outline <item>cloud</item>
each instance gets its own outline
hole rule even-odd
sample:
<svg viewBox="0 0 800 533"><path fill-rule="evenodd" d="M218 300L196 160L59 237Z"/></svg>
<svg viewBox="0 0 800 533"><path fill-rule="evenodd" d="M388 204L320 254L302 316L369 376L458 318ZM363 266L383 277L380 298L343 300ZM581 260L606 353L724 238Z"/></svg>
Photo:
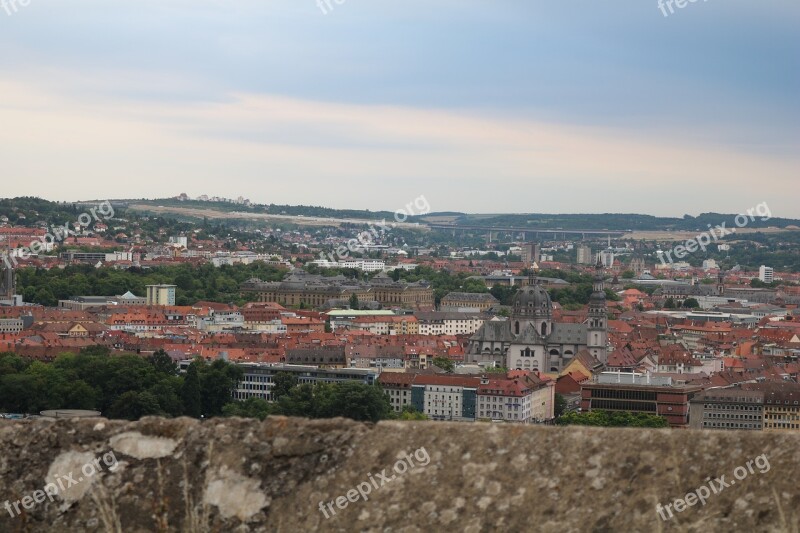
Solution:
<svg viewBox="0 0 800 533"><path fill-rule="evenodd" d="M798 207L776 191L791 189L800 166L797 154L767 155L711 143L699 144L656 134L635 137L625 130L530 120L477 111L332 102L235 91L214 100L139 99L126 96L122 89L130 80L143 80L141 72L90 75L90 81L70 73L49 71L38 78L1 82L0 135L5 195L38 195L54 199L165 197L181 192L249 197L258 202L299 203L377 209L396 209L395 202L425 194L434 209L488 212L641 212L670 215L708 211L740 211L753 204L753 189L740 184L757 183L777 216L799 216ZM84 85L104 89L86 94L79 89Z"/></svg>

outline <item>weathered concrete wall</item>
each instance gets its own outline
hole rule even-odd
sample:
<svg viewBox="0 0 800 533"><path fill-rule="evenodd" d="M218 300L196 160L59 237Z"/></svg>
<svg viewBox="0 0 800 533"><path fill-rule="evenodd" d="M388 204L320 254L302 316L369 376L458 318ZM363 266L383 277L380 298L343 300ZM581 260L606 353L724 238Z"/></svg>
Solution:
<svg viewBox="0 0 800 533"><path fill-rule="evenodd" d="M262 423L238 419L198 421L149 418L136 423L103 420L0 422L0 531L119 531L127 533L159 531L377 531L389 532L454 531L598 531L798 531L800 494L797 455L800 436L753 433L524 427L497 424L383 423L373 426L343 420L311 421L273 417ZM656 504L666 505L722 475L729 486L664 521L656 513ZM762 459L747 471L747 462L765 454L769 470ZM746 477L736 481L735 468L745 467ZM16 505L23 513L12 518L15 501L31 496Z"/></svg>

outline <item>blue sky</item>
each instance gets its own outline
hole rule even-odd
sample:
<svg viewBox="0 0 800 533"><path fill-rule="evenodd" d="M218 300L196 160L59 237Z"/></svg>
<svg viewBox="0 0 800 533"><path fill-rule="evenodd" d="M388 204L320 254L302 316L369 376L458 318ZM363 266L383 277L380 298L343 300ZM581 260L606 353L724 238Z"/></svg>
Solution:
<svg viewBox="0 0 800 533"><path fill-rule="evenodd" d="M795 1L713 0L692 2L665 18L656 0L449 1L346 0L323 13L314 0L237 1L173 0L124 2L32 0L26 7L17 0L17 10L0 8L0 168L2 196L31 195L62 199L174 196L179 193L250 197L253 201L394 210L424 194L433 209L478 212L639 212L660 215L739 212L767 200L775 216L800 217L800 205L795 199L800 166L800 5Z"/></svg>

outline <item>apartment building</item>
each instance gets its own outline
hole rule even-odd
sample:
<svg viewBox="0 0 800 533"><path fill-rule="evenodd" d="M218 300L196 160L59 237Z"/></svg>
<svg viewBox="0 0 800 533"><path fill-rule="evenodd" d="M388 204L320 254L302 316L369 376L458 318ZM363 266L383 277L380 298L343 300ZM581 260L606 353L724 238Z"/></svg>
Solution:
<svg viewBox="0 0 800 533"><path fill-rule="evenodd" d="M763 387L764 395L763 408L764 406L763 427L765 431L800 431L800 385L793 383L765 383Z"/></svg>
<svg viewBox="0 0 800 533"><path fill-rule="evenodd" d="M698 394L690 400L690 429L746 430L763 430L764 395L763 391L748 391L737 387L724 389L718 388L710 389Z"/></svg>
<svg viewBox="0 0 800 533"><path fill-rule="evenodd" d="M531 422L532 391L521 379L510 380L506 379L492 379L485 377L480 380L477 396L477 417L490 419L524 423Z"/></svg>
<svg viewBox="0 0 800 533"><path fill-rule="evenodd" d="M698 429L777 431L800 431L800 384L792 382L763 382L745 383L733 387L709 389L691 399L691 428Z"/></svg>
<svg viewBox="0 0 800 533"><path fill-rule="evenodd" d="M384 388L394 410L399 413L408 404L434 420L473 421L477 419L487 419L516 423L542 422L553 418L555 383L534 373L513 371L507 374L481 375L465 375L385 372L380 375L379 381Z"/></svg>
<svg viewBox="0 0 800 533"><path fill-rule="evenodd" d="M418 322L418 333L421 335L471 335L477 332L487 319L485 316L475 313L443 312L437 312L433 311L427 312L420 311L415 313L416 318Z"/></svg>
<svg viewBox="0 0 800 533"><path fill-rule="evenodd" d="M474 377L450 375L439 375L417 374L412 384L411 399L413 406L433 420L466 421L474 421L476 417L476 406L477 392L481 381L481 377Z"/></svg>
<svg viewBox="0 0 800 533"><path fill-rule="evenodd" d="M176 285L146 285L146 303L150 306L175 306L175 301Z"/></svg>
<svg viewBox="0 0 800 533"><path fill-rule="evenodd" d="M418 334L418 321L416 317L412 315L387 315L383 316L364 316L353 318L350 322L350 328L368 331L376 335L414 335Z"/></svg>

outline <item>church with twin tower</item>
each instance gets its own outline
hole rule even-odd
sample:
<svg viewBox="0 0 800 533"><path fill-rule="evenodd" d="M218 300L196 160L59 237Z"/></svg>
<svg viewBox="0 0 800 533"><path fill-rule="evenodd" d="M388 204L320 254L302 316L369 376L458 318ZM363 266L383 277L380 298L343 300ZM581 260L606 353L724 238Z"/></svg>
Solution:
<svg viewBox="0 0 800 533"><path fill-rule="evenodd" d="M510 319L488 321L470 338L466 360L473 363L493 363L511 369L533 370L556 373L564 369L580 350L587 350L600 362L607 363L608 322L606 298L604 287L603 267L598 257L596 265L592 293L589 300L587 321L583 323L557 323L553 321L553 305L549 294L539 283L536 277L532 276L528 284L520 289L514 297Z"/></svg>

